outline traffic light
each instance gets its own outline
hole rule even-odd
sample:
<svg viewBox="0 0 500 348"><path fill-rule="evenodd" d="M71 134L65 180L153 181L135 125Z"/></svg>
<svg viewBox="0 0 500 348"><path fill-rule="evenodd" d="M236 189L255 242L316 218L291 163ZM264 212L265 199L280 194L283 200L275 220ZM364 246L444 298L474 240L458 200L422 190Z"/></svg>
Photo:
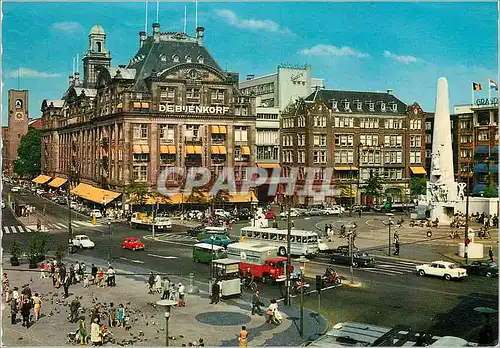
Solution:
<svg viewBox="0 0 500 348"><path fill-rule="evenodd" d="M322 276L320 275L316 275L316 289L319 295L320 291L321 293L322 285Z"/></svg>

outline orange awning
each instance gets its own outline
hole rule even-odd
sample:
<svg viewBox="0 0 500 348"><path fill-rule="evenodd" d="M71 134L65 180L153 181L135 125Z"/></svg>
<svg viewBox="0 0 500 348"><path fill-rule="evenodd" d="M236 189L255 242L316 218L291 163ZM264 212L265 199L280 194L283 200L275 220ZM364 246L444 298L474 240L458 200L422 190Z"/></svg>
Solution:
<svg viewBox="0 0 500 348"><path fill-rule="evenodd" d="M241 149L241 154L244 155L250 155L250 148L247 146L242 146Z"/></svg>
<svg viewBox="0 0 500 348"><path fill-rule="evenodd" d="M169 154L169 146L167 145L160 145L160 153L163 154Z"/></svg>
<svg viewBox="0 0 500 348"><path fill-rule="evenodd" d="M169 153L170 154L176 154L176 146L174 145L168 145Z"/></svg>
<svg viewBox="0 0 500 348"><path fill-rule="evenodd" d="M219 126L219 130L220 134L225 134L227 133L226 126Z"/></svg>
<svg viewBox="0 0 500 348"><path fill-rule="evenodd" d="M337 171L346 171L353 170L357 170L359 169L355 166L334 166L333 169Z"/></svg>
<svg viewBox="0 0 500 348"><path fill-rule="evenodd" d="M197 145L195 146L194 147L194 153L197 154L201 154L203 153L202 146Z"/></svg>
<svg viewBox="0 0 500 348"><path fill-rule="evenodd" d="M89 200L96 203L106 205L121 195L121 193L106 190L98 188L92 186L87 184L81 183L75 188L70 192L84 199Z"/></svg>
<svg viewBox="0 0 500 348"><path fill-rule="evenodd" d="M32 180L34 182L38 184L44 184L51 180L51 177L46 175L39 175L39 176Z"/></svg>
<svg viewBox="0 0 500 348"><path fill-rule="evenodd" d="M145 108L145 109L149 108L149 103L148 102L145 102L141 103L141 108Z"/></svg>
<svg viewBox="0 0 500 348"><path fill-rule="evenodd" d="M136 108L141 108L141 103L139 102L133 102L133 107Z"/></svg>
<svg viewBox="0 0 500 348"><path fill-rule="evenodd" d="M219 154L221 154L226 155L227 153L226 147L222 145L221 145L217 147L219 148Z"/></svg>
<svg viewBox="0 0 500 348"><path fill-rule="evenodd" d="M219 148L219 146L212 146L211 149L211 153L214 154L218 154L220 153Z"/></svg>
<svg viewBox="0 0 500 348"><path fill-rule="evenodd" d="M142 153L142 146L140 145L134 144L133 147L133 153Z"/></svg>
<svg viewBox="0 0 500 348"><path fill-rule="evenodd" d="M195 154L195 151L194 146L190 145L187 145L186 148L186 154Z"/></svg>
<svg viewBox="0 0 500 348"><path fill-rule="evenodd" d="M258 199L253 191L245 193L234 193L230 194L229 201L229 202L234 203L249 203L251 202L258 203Z"/></svg>
<svg viewBox="0 0 500 348"><path fill-rule="evenodd" d="M274 168L278 168L281 166L277 163L257 163L257 165L258 167L267 169Z"/></svg>
<svg viewBox="0 0 500 348"><path fill-rule="evenodd" d="M123 108L123 104L121 103L120 103L116 106L118 109L122 109Z"/></svg>
<svg viewBox="0 0 500 348"><path fill-rule="evenodd" d="M141 145L142 154L143 153L150 153L149 145Z"/></svg>
<svg viewBox="0 0 500 348"><path fill-rule="evenodd" d="M426 175L426 171L424 167L410 167L411 170L413 174L419 175L422 174Z"/></svg>
<svg viewBox="0 0 500 348"><path fill-rule="evenodd" d="M214 134L220 134L219 126L216 126L212 125L211 128L211 133Z"/></svg>
<svg viewBox="0 0 500 348"><path fill-rule="evenodd" d="M58 188L67 182L67 179L57 177L52 180L52 181L47 184L50 186L56 188Z"/></svg>

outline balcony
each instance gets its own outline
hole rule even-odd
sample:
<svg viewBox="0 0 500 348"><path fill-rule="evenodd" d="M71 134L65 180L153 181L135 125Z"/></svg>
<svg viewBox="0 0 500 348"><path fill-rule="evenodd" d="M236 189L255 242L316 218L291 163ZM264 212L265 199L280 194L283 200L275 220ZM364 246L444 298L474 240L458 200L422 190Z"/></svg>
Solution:
<svg viewBox="0 0 500 348"><path fill-rule="evenodd" d="M193 143L200 143L202 142L202 138L198 136L185 136L185 142L188 143L186 142Z"/></svg>

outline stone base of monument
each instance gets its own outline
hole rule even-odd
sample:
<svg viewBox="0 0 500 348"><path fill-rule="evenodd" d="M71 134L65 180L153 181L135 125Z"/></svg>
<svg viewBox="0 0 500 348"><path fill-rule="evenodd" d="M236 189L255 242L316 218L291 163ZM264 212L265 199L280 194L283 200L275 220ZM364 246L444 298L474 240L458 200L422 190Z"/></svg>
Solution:
<svg viewBox="0 0 500 348"><path fill-rule="evenodd" d="M468 245L468 258L471 259L479 259L484 258L484 248L483 244L477 243L471 243L469 244ZM465 244L463 243L459 243L458 246L458 255L463 258L465 257Z"/></svg>

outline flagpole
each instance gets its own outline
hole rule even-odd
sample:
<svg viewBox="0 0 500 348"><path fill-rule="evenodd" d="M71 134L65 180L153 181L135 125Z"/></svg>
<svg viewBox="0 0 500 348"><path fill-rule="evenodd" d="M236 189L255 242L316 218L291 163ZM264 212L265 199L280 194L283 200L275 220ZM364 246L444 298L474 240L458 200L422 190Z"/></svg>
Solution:
<svg viewBox="0 0 500 348"><path fill-rule="evenodd" d="M474 106L474 94L475 96L474 92L475 94L474 83L473 81L472 89L472 93L471 106Z"/></svg>
<svg viewBox="0 0 500 348"><path fill-rule="evenodd" d="M491 92L490 79L488 79L488 105L491 105Z"/></svg>

